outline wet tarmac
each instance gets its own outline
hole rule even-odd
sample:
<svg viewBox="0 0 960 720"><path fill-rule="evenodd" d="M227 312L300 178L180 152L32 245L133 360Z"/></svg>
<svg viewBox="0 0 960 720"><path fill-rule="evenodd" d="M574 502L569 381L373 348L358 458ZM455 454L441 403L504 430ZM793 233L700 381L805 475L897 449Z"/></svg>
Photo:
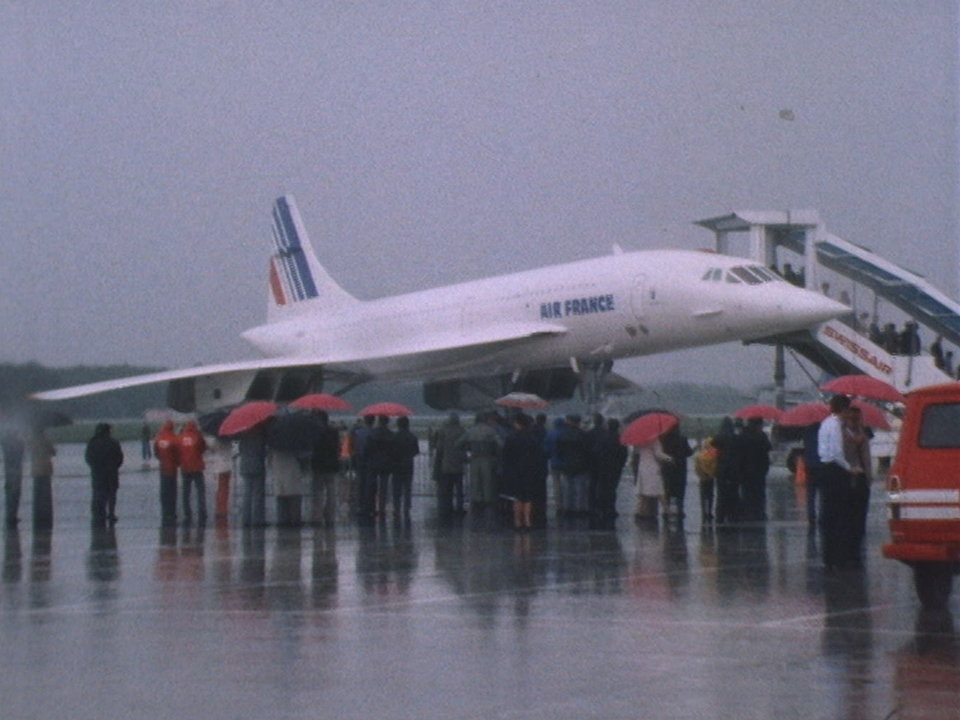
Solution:
<svg viewBox="0 0 960 720"><path fill-rule="evenodd" d="M865 569L828 577L821 571L816 538L809 535L797 491L782 473L770 478L768 523L702 528L692 482L686 522L639 527L625 513L610 530L574 523L520 535L494 521L466 519L451 526L437 525L431 497L416 497L412 522L360 528L346 519L332 529L159 528L156 472L123 472L115 530L92 529L87 521L88 486L76 446L66 446L58 458L53 533L34 532L29 523L29 480L25 483L21 525L3 536L3 563L0 581L0 719L212 718L548 718L552 720L596 718L960 718L960 637L954 628L960 590L955 591L950 614L921 614L907 569L879 556L885 536L883 494L874 489ZM624 485L619 507L629 510L633 486Z"/></svg>

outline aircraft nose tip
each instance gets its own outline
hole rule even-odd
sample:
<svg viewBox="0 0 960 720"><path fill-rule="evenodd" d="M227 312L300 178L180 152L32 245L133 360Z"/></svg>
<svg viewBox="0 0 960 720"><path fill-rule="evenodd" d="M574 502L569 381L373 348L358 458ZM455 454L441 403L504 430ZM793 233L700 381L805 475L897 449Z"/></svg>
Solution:
<svg viewBox="0 0 960 720"><path fill-rule="evenodd" d="M796 309L812 324L836 318L852 312L850 307L814 292L806 291L803 300L797 303ZM789 304L786 309L790 310Z"/></svg>

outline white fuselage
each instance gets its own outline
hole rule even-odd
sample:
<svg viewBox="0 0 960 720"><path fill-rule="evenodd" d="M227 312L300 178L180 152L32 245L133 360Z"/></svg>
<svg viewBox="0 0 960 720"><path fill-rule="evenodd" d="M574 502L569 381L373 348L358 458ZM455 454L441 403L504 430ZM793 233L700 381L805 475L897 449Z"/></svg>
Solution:
<svg viewBox="0 0 960 720"><path fill-rule="evenodd" d="M420 378L429 380L567 365L571 358L603 360L645 355L695 346L750 339L811 327L844 311L843 307L827 298L793 286L766 273L767 277L755 282L736 281L732 268L754 268L747 276L760 277L753 262L705 252L662 250L618 254L364 302L332 310L310 305L280 321L253 328L242 335L268 357L327 357L327 367L337 368L338 356L349 362L352 371L386 379ZM544 334L498 345L497 338L505 327L541 325Z"/></svg>

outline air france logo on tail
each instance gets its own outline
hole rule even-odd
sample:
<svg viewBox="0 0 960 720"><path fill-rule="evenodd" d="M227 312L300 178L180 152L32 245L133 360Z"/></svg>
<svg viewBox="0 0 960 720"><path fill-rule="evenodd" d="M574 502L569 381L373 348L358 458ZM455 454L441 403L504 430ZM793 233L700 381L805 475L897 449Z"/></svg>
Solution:
<svg viewBox="0 0 960 720"><path fill-rule="evenodd" d="M286 198L282 197L274 203L272 232L277 251L271 258L269 274L269 281L274 300L280 306L317 297L318 292L303 249L297 225Z"/></svg>

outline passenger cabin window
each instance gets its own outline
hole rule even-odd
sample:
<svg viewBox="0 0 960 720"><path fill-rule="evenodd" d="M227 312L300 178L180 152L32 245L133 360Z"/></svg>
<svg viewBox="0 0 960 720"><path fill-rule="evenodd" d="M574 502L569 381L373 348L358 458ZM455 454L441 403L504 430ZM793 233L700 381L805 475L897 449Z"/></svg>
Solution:
<svg viewBox="0 0 960 720"><path fill-rule="evenodd" d="M960 404L954 403L933 404L925 409L922 417L919 438L919 444L921 448L936 449L953 449L960 448Z"/></svg>

